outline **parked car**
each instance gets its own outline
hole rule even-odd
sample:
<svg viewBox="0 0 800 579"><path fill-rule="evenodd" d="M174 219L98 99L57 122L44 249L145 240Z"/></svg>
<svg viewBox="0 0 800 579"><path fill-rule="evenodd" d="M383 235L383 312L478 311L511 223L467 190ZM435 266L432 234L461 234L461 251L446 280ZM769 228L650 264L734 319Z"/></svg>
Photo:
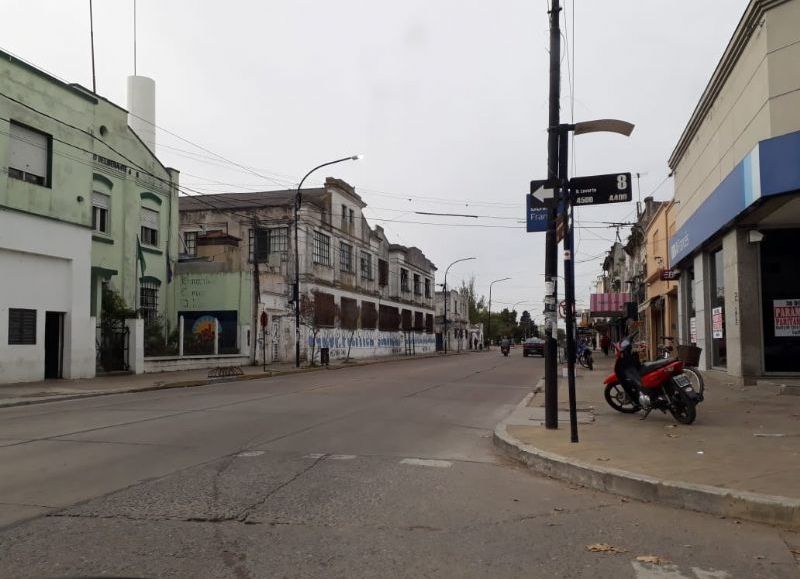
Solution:
<svg viewBox="0 0 800 579"><path fill-rule="evenodd" d="M523 356L526 357L530 355L538 355L544 357L544 345L545 343L543 339L533 337L535 338L530 338L524 341L523 346Z"/></svg>

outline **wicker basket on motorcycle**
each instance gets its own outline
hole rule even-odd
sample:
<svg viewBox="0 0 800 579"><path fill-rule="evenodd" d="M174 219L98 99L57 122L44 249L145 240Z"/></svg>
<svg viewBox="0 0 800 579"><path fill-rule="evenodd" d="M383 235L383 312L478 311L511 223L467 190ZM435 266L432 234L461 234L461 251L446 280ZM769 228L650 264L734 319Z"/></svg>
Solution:
<svg viewBox="0 0 800 579"><path fill-rule="evenodd" d="M696 346L688 345L678 345L677 350L677 358L683 362L686 366L695 367L699 366L700 356L703 349Z"/></svg>

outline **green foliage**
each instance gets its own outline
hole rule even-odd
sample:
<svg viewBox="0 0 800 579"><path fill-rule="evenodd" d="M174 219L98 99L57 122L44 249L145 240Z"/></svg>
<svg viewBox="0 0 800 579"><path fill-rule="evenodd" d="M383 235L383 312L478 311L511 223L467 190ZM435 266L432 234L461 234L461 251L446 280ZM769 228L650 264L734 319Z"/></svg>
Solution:
<svg viewBox="0 0 800 579"><path fill-rule="evenodd" d="M136 311L128 306L125 301L119 293L107 287L103 287L101 301L101 315L103 319L112 318L132 318L136 317Z"/></svg>
<svg viewBox="0 0 800 579"><path fill-rule="evenodd" d="M152 319L146 319L144 323L144 352L145 356L172 356L178 354L178 344L179 336L177 328L168 334L163 323L163 317L159 317ZM213 352L213 340L211 343L211 352Z"/></svg>

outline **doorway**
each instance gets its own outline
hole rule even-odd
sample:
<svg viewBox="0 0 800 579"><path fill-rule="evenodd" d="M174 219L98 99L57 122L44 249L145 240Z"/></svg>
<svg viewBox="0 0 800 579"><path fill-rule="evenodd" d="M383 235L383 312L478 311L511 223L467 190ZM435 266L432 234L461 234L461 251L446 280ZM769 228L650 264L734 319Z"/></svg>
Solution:
<svg viewBox="0 0 800 579"><path fill-rule="evenodd" d="M50 312L46 312L44 344L45 379L57 379L62 378L63 362L63 340L64 314L60 312Z"/></svg>
<svg viewBox="0 0 800 579"><path fill-rule="evenodd" d="M764 347L764 370L768 373L793 373L800 372L800 361L797 356L800 351L800 317L796 316L800 308L800 278L797 274L796 249L800 243L800 229L767 230L761 245L761 276L762 312Z"/></svg>

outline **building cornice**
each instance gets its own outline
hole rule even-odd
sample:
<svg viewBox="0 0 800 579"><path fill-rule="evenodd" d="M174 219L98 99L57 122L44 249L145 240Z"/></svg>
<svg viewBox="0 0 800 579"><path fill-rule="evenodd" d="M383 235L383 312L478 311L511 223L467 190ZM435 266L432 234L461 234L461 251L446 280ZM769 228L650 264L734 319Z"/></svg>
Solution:
<svg viewBox="0 0 800 579"><path fill-rule="evenodd" d="M790 1L791 0L751 0L708 83L668 161L668 165L673 172L686 152L692 140L696 135L740 58L755 30L768 10Z"/></svg>

